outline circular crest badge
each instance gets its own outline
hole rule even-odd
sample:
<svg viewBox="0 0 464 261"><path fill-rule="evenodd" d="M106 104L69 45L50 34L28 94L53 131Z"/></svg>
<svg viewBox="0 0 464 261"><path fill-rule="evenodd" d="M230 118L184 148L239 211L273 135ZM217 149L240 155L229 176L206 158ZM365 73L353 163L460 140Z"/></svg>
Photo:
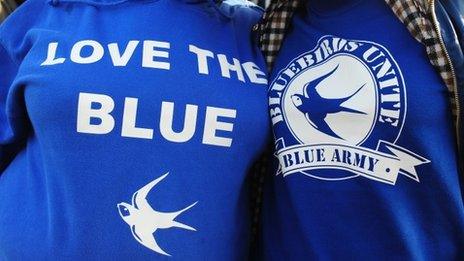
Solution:
<svg viewBox="0 0 464 261"><path fill-rule="evenodd" d="M277 74L269 89L270 102L269 106L276 139L276 148L280 166L278 174L287 175L298 173L322 180L342 180L360 176L390 184L395 184L399 173L419 181L414 167L429 161L395 144L401 134L407 111L406 88L400 68L387 49L378 44L366 41L347 40L332 36L323 36L314 49L295 58Z"/></svg>

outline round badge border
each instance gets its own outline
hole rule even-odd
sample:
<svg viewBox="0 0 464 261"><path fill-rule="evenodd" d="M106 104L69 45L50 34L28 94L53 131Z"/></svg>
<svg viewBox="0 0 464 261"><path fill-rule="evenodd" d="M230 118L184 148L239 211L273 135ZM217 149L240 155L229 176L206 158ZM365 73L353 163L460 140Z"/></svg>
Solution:
<svg viewBox="0 0 464 261"><path fill-rule="evenodd" d="M396 135L392 135L394 139L384 139L395 144L401 136L405 123L407 115L407 93L405 80L402 71L394 57L389 50L380 44L371 41L347 39L331 35L324 35L318 40L316 45L310 50L302 53L291 60L286 66L279 70L274 79L268 87L268 93L271 93L274 85L281 75L293 64L299 59L310 54L314 54L322 45L322 41L329 39L331 40L335 38L349 42L354 42L359 44L358 48L366 44L377 48L388 55L387 59L392 62L392 67L395 71L398 78L400 78L398 87L400 90L400 102L403 101L403 106L404 110L400 114L398 122L400 126L391 128L396 130ZM309 66L292 76L286 84L281 96L279 98L280 101L278 107L281 111L282 116L287 130L289 130L296 142L302 145L308 144L303 142L294 133L287 120L284 107L282 103L290 85L299 75L315 67L328 62L334 58L343 55L349 56L359 61L368 71L375 83L376 105L375 117L369 133L364 137L362 141L355 145L360 147L369 140L379 123L378 116L379 118L381 107L381 93L378 78L375 77L375 72L364 60L350 52L343 49L329 55L320 62ZM345 171L347 176L336 178L328 178L317 176L310 174L305 169L297 172L316 179L330 181L336 181L345 180L358 177L360 175L351 170L347 170L346 168L330 166L329 168L325 167L317 167L313 169L337 169ZM274 129L274 135L277 141L283 137L277 136ZM380 135L374 135L377 142L383 138L377 138Z"/></svg>

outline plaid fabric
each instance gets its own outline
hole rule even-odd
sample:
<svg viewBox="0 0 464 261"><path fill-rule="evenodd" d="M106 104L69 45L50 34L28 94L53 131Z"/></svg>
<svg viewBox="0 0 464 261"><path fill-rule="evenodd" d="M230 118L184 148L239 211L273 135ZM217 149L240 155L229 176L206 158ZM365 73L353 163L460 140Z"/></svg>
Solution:
<svg viewBox="0 0 464 261"><path fill-rule="evenodd" d="M288 0L284 1L280 1L272 2L267 12L265 12L262 22L258 25L257 30L260 37L260 45L267 62L268 70L271 70L272 67L281 45L286 32L290 24L292 16L299 4L299 0Z"/></svg>
<svg viewBox="0 0 464 261"><path fill-rule="evenodd" d="M410 0L404 0L400 1L394 0L386 0L396 15L407 27L413 37L424 45L430 61L431 63L439 73L448 88L452 107L452 112L456 123L457 120L457 106L455 98L455 81L453 69L451 62L447 56L446 52L434 27L433 20L433 11L431 8L434 1L430 1L430 6L426 1Z"/></svg>

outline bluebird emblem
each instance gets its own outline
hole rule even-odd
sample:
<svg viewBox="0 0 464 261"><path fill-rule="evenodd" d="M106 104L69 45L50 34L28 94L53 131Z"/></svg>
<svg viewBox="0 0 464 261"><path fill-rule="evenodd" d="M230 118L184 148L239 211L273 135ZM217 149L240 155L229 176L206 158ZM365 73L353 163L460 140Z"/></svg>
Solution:
<svg viewBox="0 0 464 261"><path fill-rule="evenodd" d="M291 99L296 108L305 115L305 117L314 128L328 135L336 138L343 139L333 131L325 120L328 114L343 112L346 112L360 114L366 114L364 112L345 107L341 104L349 100L359 92L365 85L365 84L360 87L352 94L347 97L341 98L325 98L320 95L316 89L318 85L337 71L339 64L332 71L306 84L303 89L304 95L298 94L291 95Z"/></svg>
<svg viewBox="0 0 464 261"><path fill-rule="evenodd" d="M153 209L148 202L146 198L151 189L166 177L170 173L167 173L146 185L133 194L132 199L132 204L124 203L124 202L117 205L121 217L129 226L133 236L140 244L158 253L166 256L170 256L170 254L166 253L158 244L154 235L155 232L160 229L167 229L175 227L192 231L196 231L196 229L190 226L181 223L175 220L177 217L197 204L196 202L181 210L174 212L160 212Z"/></svg>

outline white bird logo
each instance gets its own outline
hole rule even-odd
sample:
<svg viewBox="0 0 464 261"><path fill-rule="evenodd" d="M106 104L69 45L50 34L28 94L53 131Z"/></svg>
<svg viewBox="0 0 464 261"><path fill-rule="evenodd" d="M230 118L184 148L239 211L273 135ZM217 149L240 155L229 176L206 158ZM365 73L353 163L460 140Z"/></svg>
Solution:
<svg viewBox="0 0 464 261"><path fill-rule="evenodd" d="M196 229L184 224L178 222L173 219L189 209L196 205L198 201L179 211L166 213L155 211L149 204L146 198L151 189L166 177L170 173L167 173L146 185L133 194L132 199L132 205L124 202L117 205L121 218L130 226L132 234L137 241L144 246L162 255L171 256L159 247L153 234L159 229L166 229L175 227L193 231L196 231Z"/></svg>

